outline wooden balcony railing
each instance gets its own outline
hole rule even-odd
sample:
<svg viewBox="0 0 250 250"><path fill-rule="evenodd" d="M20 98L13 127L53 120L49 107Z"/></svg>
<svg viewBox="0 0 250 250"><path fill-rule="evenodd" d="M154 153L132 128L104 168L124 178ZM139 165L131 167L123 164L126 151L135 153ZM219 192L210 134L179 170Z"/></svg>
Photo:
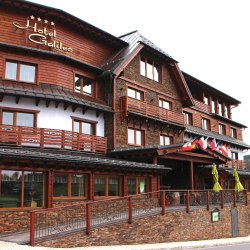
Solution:
<svg viewBox="0 0 250 250"><path fill-rule="evenodd" d="M242 170L246 170L247 168L247 162L244 160L232 160L228 162L227 166L230 168L234 168Z"/></svg>
<svg viewBox="0 0 250 250"><path fill-rule="evenodd" d="M138 113L149 117L163 120L163 121L175 123L184 126L184 115L180 113L179 113L156 106L136 99L125 96L121 97L121 114L124 118L128 115L128 111Z"/></svg>
<svg viewBox="0 0 250 250"><path fill-rule="evenodd" d="M19 127L4 125L0 125L0 143L3 144L34 147L47 148L69 149L72 150L93 152L102 153L106 153L106 146L107 142L105 137L94 136L85 134L77 133L70 131L51 129L43 128L23 127Z"/></svg>
<svg viewBox="0 0 250 250"><path fill-rule="evenodd" d="M200 110L204 112L209 113L211 112L210 106L203 103L195 99L194 98L195 107L196 107Z"/></svg>

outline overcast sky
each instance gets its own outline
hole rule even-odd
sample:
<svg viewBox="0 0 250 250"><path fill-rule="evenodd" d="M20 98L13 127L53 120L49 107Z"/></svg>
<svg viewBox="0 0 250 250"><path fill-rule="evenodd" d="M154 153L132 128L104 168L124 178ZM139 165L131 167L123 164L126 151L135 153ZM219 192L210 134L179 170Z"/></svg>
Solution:
<svg viewBox="0 0 250 250"><path fill-rule="evenodd" d="M137 29L141 34L150 40L178 61L180 69L191 75L237 99L243 103L233 111L233 119L238 122L244 124L249 127L244 132L244 141L250 144L250 120L249 110L250 104L249 100L250 68L250 0L244 0L130 0L122 1L115 0L31 0L34 2L61 9L115 36L118 36Z"/></svg>

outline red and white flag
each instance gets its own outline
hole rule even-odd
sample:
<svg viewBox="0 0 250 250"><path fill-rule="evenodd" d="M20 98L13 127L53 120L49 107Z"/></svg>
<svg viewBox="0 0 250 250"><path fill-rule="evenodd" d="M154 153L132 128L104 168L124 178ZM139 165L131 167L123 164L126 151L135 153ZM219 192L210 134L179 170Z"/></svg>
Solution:
<svg viewBox="0 0 250 250"><path fill-rule="evenodd" d="M226 156L228 157L229 155L229 149L226 145L225 143L219 150Z"/></svg>
<svg viewBox="0 0 250 250"><path fill-rule="evenodd" d="M204 139L204 137L201 137L198 141L199 146L200 144L201 149L205 150L206 148L207 150L208 143L207 142L208 138Z"/></svg>
<svg viewBox="0 0 250 250"><path fill-rule="evenodd" d="M210 146L212 150L216 150L218 146L218 144L216 142L215 138L213 138L209 145L210 145Z"/></svg>

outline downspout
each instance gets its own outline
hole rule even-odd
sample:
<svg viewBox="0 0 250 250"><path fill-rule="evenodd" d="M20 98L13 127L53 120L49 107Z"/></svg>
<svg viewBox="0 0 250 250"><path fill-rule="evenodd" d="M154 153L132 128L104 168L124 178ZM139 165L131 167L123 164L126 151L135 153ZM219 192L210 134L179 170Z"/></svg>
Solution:
<svg viewBox="0 0 250 250"><path fill-rule="evenodd" d="M113 78L113 95L112 106L113 112L114 110L113 117L113 149L117 148L116 147L116 83L117 75L114 77L112 77L112 75L109 76L112 78Z"/></svg>

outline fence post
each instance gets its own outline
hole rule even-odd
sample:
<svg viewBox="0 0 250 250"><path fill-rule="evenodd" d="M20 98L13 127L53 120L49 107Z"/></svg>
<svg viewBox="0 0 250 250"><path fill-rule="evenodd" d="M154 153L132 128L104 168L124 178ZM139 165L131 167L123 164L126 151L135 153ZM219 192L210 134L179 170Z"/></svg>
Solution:
<svg viewBox="0 0 250 250"><path fill-rule="evenodd" d="M18 137L17 141L17 145L20 145L18 146L22 145L22 133L21 129L23 129L21 127L17 127L17 133Z"/></svg>
<svg viewBox="0 0 250 250"><path fill-rule="evenodd" d="M244 191L245 195L245 206L248 206L248 201L247 190L245 189Z"/></svg>
<svg viewBox="0 0 250 250"><path fill-rule="evenodd" d="M32 211L30 213L30 244L31 246L35 246L35 213L36 212Z"/></svg>
<svg viewBox="0 0 250 250"><path fill-rule="evenodd" d="M224 190L221 190L221 209L225 208L224 207Z"/></svg>
<svg viewBox="0 0 250 250"><path fill-rule="evenodd" d="M211 210L210 209L210 192L208 191L206 191L206 201L207 205L206 203L207 207L207 211Z"/></svg>
<svg viewBox="0 0 250 250"><path fill-rule="evenodd" d="M44 128L41 128L40 131L40 148L43 149L44 147L44 138L45 140L44 135Z"/></svg>
<svg viewBox="0 0 250 250"><path fill-rule="evenodd" d="M234 190L233 197L233 206L236 207L236 190Z"/></svg>
<svg viewBox="0 0 250 250"><path fill-rule="evenodd" d="M66 131L62 130L61 135L61 148L64 149L65 147L65 132Z"/></svg>
<svg viewBox="0 0 250 250"><path fill-rule="evenodd" d="M90 233L91 224L90 221L91 214L89 213L91 213L90 210L90 205L91 205L90 203L86 203L86 234L89 235Z"/></svg>
<svg viewBox="0 0 250 250"><path fill-rule="evenodd" d="M189 213L190 211L190 193L191 192L187 191L186 198L186 212Z"/></svg>
<svg viewBox="0 0 250 250"><path fill-rule="evenodd" d="M165 191L162 191L161 201L162 205L162 215L165 215L166 201L166 195Z"/></svg>
<svg viewBox="0 0 250 250"><path fill-rule="evenodd" d="M128 223L131 224L132 222L132 198L130 195L128 198Z"/></svg>

